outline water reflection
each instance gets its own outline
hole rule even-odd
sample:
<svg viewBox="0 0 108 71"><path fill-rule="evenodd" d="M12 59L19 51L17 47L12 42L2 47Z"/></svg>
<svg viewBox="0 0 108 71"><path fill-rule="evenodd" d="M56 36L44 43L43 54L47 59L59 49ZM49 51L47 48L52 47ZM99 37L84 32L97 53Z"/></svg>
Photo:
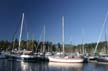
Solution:
<svg viewBox="0 0 108 71"><path fill-rule="evenodd" d="M29 68L28 63L26 63L22 61L21 63L21 67L22 71L27 71Z"/></svg>
<svg viewBox="0 0 108 71"><path fill-rule="evenodd" d="M69 67L74 68L81 68L83 64L84 63L61 63L49 62L48 65L50 67L60 67L71 68Z"/></svg>
<svg viewBox="0 0 108 71"><path fill-rule="evenodd" d="M95 63L94 66L94 71L108 71L108 64L99 63Z"/></svg>
<svg viewBox="0 0 108 71"><path fill-rule="evenodd" d="M22 62L12 61L4 60L0 60L0 71L108 71L108 64L104 64L92 63L61 63L47 62L42 62L34 63Z"/></svg>
<svg viewBox="0 0 108 71"><path fill-rule="evenodd" d="M83 63L61 63L49 62L48 65L50 69L51 70L56 71L54 70L59 71L71 71L69 70L74 71L74 70L81 71L82 69Z"/></svg>

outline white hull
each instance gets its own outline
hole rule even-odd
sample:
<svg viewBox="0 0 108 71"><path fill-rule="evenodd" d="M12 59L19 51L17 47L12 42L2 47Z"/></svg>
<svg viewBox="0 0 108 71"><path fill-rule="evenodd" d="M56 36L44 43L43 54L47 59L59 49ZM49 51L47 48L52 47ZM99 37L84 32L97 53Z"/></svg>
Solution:
<svg viewBox="0 0 108 71"><path fill-rule="evenodd" d="M70 58L58 57L48 57L49 61L52 62L53 62L66 63L80 63L84 62L84 59L82 58Z"/></svg>

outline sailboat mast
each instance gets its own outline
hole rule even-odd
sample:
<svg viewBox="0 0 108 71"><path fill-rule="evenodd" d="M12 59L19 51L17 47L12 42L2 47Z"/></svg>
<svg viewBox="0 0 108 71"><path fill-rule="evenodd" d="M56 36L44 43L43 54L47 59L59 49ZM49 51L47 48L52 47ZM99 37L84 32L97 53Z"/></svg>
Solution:
<svg viewBox="0 0 108 71"><path fill-rule="evenodd" d="M19 46L18 50L20 50L20 46L21 42L22 32L24 20L24 13L22 13L22 18L20 31L19 42Z"/></svg>
<svg viewBox="0 0 108 71"><path fill-rule="evenodd" d="M44 25L44 42L45 44L45 40L46 30L45 32L46 28Z"/></svg>
<svg viewBox="0 0 108 71"><path fill-rule="evenodd" d="M108 14L108 10L103 24L101 30L98 41L97 42L94 52L95 53L96 53L98 45L102 35L106 22Z"/></svg>
<svg viewBox="0 0 108 71"><path fill-rule="evenodd" d="M34 34L32 34L32 47L33 53L35 51L34 46Z"/></svg>
<svg viewBox="0 0 108 71"><path fill-rule="evenodd" d="M43 39L43 52L45 52L45 34L46 32L45 31L46 29L44 24L44 28Z"/></svg>
<svg viewBox="0 0 108 71"><path fill-rule="evenodd" d="M28 46L29 38L29 33L27 31L27 48L28 50Z"/></svg>
<svg viewBox="0 0 108 71"><path fill-rule="evenodd" d="M105 51L107 54L107 28L106 27L107 25L105 23Z"/></svg>
<svg viewBox="0 0 108 71"><path fill-rule="evenodd" d="M64 16L62 16L62 40L63 52L64 54Z"/></svg>
<svg viewBox="0 0 108 71"><path fill-rule="evenodd" d="M82 48L83 54L85 54L84 45L84 40L83 42L84 37L83 39L84 35L84 30L82 28Z"/></svg>

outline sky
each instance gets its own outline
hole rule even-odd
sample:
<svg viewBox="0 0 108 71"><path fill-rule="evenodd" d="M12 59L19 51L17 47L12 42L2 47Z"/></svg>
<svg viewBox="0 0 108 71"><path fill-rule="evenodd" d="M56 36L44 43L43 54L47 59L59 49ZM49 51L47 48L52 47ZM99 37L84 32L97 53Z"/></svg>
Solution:
<svg viewBox="0 0 108 71"><path fill-rule="evenodd" d="M90 43L97 42L100 32L102 25L104 22L105 17L108 10L108 1L106 0L0 0L0 40L5 40L12 41L13 34L14 34L16 30L17 30L16 36L16 38L19 38L19 36L21 21L22 13L24 13L24 23L22 36L22 40L27 40L27 32L29 33L29 37L28 39L32 39L42 41L43 33L43 29L44 25L46 27L45 34L45 40L47 41L51 41L54 43L58 43L58 42L62 43L62 16L64 16L64 26L65 24L64 31L64 36L65 44L81 44L83 40L83 43ZM104 30L101 37L100 41L104 41L105 40L104 37L105 30ZM108 27L107 22L105 26ZM17 28L17 27L18 27L18 31ZM18 26L19 25L19 28Z"/></svg>

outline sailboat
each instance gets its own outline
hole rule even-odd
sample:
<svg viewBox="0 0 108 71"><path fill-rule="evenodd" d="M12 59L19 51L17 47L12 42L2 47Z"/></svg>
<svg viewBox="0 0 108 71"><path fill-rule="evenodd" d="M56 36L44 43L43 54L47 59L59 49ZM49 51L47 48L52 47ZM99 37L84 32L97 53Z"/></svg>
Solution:
<svg viewBox="0 0 108 71"><path fill-rule="evenodd" d="M61 50L63 50L62 54L53 56L49 56L48 58L50 62L54 62L63 63L79 63L84 62L84 60L77 52L77 55L65 55L64 46L64 16L62 16L62 45L63 49Z"/></svg>
<svg viewBox="0 0 108 71"><path fill-rule="evenodd" d="M102 62L106 62L104 63L108 62L108 54L105 54L101 53L96 57L96 61L101 63ZM106 23L108 15L108 11L107 14L105 18L105 21L104 22L102 32L105 27L105 39L106 47L107 49L107 45L106 34Z"/></svg>
<svg viewBox="0 0 108 71"><path fill-rule="evenodd" d="M14 49L13 52L7 55L8 56L8 60L22 61L31 61L29 62L33 61L32 62L35 61L36 61L37 57L34 56L32 52L33 51L21 50L20 46L21 42L22 32L24 20L24 13L22 13L22 18L20 31L19 40L19 45L18 50L15 51ZM28 46L27 45L27 47L28 47Z"/></svg>
<svg viewBox="0 0 108 71"><path fill-rule="evenodd" d="M80 54L83 56L84 60L85 63L95 60L94 56L93 55L86 52L86 50L85 45L83 40L84 38L84 29L82 29L82 52L84 53Z"/></svg>

